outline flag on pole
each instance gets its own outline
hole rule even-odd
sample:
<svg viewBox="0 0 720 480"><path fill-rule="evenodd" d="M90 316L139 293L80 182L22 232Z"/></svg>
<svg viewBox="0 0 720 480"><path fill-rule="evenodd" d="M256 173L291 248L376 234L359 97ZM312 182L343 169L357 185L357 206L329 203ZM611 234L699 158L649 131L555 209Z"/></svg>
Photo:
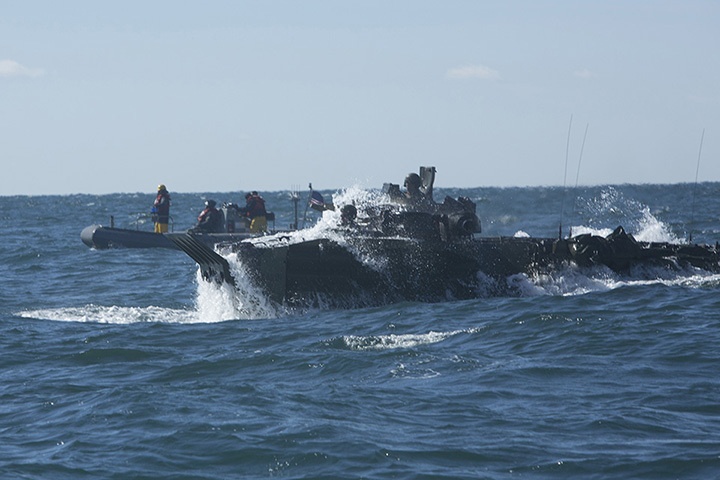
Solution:
<svg viewBox="0 0 720 480"><path fill-rule="evenodd" d="M313 209L321 211L325 210L325 203L322 194L316 191L312 191L310 199L310 205Z"/></svg>
<svg viewBox="0 0 720 480"><path fill-rule="evenodd" d="M326 210L335 210L335 205L332 204L332 201L328 202L325 202L325 199L320 192L316 192L315 190L310 190L310 201L308 202L311 208L319 212L323 212Z"/></svg>

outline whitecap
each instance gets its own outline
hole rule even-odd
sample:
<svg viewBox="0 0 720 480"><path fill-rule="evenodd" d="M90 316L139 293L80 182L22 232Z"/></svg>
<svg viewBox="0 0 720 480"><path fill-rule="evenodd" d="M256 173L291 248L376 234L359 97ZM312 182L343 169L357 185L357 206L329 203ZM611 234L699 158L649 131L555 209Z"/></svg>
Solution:
<svg viewBox="0 0 720 480"><path fill-rule="evenodd" d="M468 332L465 330L454 330L456 331L442 332L431 331L424 334L396 334L365 336L357 336L351 335L343 337L343 341L350 349L357 350L382 350L405 349L414 348L423 345L438 343L459 334Z"/></svg>
<svg viewBox="0 0 720 480"><path fill-rule="evenodd" d="M182 309L173 309L154 306L138 307L104 306L91 304L79 307L68 307L28 310L16 313L19 317L45 320L71 322L115 324L155 323L176 323L180 324L197 323L205 323L199 317L195 311Z"/></svg>

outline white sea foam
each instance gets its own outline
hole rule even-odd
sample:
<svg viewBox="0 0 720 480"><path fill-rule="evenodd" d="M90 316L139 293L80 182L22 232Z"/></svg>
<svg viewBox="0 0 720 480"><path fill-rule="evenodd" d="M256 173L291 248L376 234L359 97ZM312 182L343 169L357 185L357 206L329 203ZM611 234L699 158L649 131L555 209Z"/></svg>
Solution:
<svg viewBox="0 0 720 480"><path fill-rule="evenodd" d="M660 267L647 267L633 270L626 275L619 275L604 266L599 266L584 270L574 266L568 266L560 270L548 273L531 275L519 274L508 278L508 284L521 296L538 296L542 295L561 296L583 295L588 293L608 291L629 286L653 285L682 286L690 288L702 288L708 286L717 286L720 282L720 274L712 273L691 267L681 271L675 271Z"/></svg>
<svg viewBox="0 0 720 480"><path fill-rule="evenodd" d="M681 239L674 235L669 227L652 214L649 207L635 200L626 198L613 187L605 187L599 197L582 202L582 215L588 219L588 225L576 225L572 227L572 235L589 234L601 236L608 236L618 224L622 223L627 233L632 234L637 241L679 243ZM597 223L602 223L603 227L594 227ZM613 228L606 227L611 224Z"/></svg>
<svg viewBox="0 0 720 480"><path fill-rule="evenodd" d="M343 341L350 349L357 350L385 350L415 348L419 346L438 343L456 335L469 332L466 330L456 330L447 332L437 332L433 331L423 334L395 334L371 336L356 336L352 335L343 337Z"/></svg>
<svg viewBox="0 0 720 480"><path fill-rule="evenodd" d="M90 304L79 307L70 307L30 310L17 313L19 317L57 321L112 324L129 324L149 322L154 323L179 323L183 324L194 323L205 323L194 310L172 309L153 306L143 307L102 306Z"/></svg>
<svg viewBox="0 0 720 480"><path fill-rule="evenodd" d="M647 206L644 206L642 210L642 215L638 225L638 229L635 238L640 241L653 242L661 242L680 243L681 241L678 237L673 234L668 226L659 220L652 214Z"/></svg>
<svg viewBox="0 0 720 480"><path fill-rule="evenodd" d="M279 306L275 304L253 283L244 266L238 259L237 254L233 253L225 256L230 266L232 276L235 280L235 286L224 283L220 284L203 280L199 268L196 277L198 287L196 300L197 314L201 320L209 323L226 320L243 319L273 318L279 315Z"/></svg>
<svg viewBox="0 0 720 480"><path fill-rule="evenodd" d="M612 281L609 281L607 275L613 275L610 271L600 267L595 271L595 276L581 272L576 268L569 267L553 272L529 276L525 274L517 274L508 278L508 284L521 296L540 296L544 295L557 296L569 296L586 294L591 292L606 291L612 289Z"/></svg>

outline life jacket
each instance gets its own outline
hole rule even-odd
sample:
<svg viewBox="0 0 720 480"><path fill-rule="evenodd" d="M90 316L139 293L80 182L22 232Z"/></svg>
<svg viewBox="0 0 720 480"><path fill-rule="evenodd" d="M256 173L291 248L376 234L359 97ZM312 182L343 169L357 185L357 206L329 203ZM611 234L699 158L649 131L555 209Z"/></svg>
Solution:
<svg viewBox="0 0 720 480"><path fill-rule="evenodd" d="M211 221L213 216L213 212L217 212L217 209L209 207L206 207L200 214L198 217L198 223L207 223Z"/></svg>
<svg viewBox="0 0 720 480"><path fill-rule="evenodd" d="M169 216L170 205L171 201L169 193L166 191L162 191L158 193L158 194L154 202L154 211L157 215L165 217ZM162 223L167 223L167 219L165 219L166 221Z"/></svg>
<svg viewBox="0 0 720 480"><path fill-rule="evenodd" d="M247 209L247 214L250 219L261 216L266 216L265 201L260 195L254 195L248 198L246 207Z"/></svg>
<svg viewBox="0 0 720 480"><path fill-rule="evenodd" d="M215 208L207 207L199 214L198 219L198 227L205 231L218 232L222 230L222 216L220 211Z"/></svg>

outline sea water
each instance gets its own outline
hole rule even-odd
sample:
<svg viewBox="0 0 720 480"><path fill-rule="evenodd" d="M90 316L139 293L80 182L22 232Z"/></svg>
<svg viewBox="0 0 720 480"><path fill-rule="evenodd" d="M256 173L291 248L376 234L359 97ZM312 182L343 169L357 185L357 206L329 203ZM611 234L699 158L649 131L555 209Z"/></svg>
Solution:
<svg viewBox="0 0 720 480"><path fill-rule="evenodd" d="M288 310L273 305L247 281L239 282L240 292L203 282L193 261L177 250L95 250L80 243L79 231L94 222L126 228L151 229L146 216L154 196L141 194L0 197L0 379L0 478L43 479L151 478L156 479L296 478L491 479L534 478L632 479L719 478L720 467L720 275L691 269L681 272L649 271L620 278L606 270L568 269L548 275L508 277L515 294L504 298L480 291L477 299L427 304L406 302L371 308ZM555 236L572 233L608 233L620 225L641 240L715 243L720 237L720 183L697 185L627 185L578 188L488 188L435 191L435 198L466 196L476 202L484 236ZM179 232L191 226L205 199L240 202L241 192L172 194L173 229ZM294 221L290 192L261 192L277 215L276 228L285 228ZM301 193L300 222L316 229L325 220L306 208ZM364 198L358 188L322 193L339 201ZM233 264L238 279L244 266Z"/></svg>

